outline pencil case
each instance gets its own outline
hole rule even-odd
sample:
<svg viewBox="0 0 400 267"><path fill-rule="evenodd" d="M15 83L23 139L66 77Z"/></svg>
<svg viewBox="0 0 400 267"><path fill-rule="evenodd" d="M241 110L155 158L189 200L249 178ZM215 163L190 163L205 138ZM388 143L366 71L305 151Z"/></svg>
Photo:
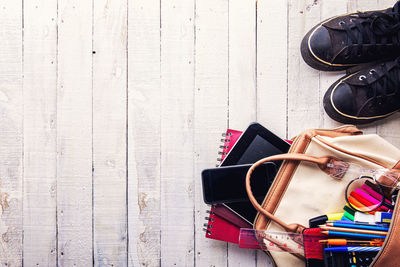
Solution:
<svg viewBox="0 0 400 267"><path fill-rule="evenodd" d="M306 227L309 219L324 214L330 213L345 205L345 189L349 182L355 178L353 173L346 170L351 163L366 169L389 169L396 173L400 170L400 150L395 147L376 134L363 135L361 131L351 124L334 129L314 129L305 131L296 137L288 153L265 158L253 164L246 176L246 188L249 198L259 213L254 222L254 228L258 230L266 230L270 232L279 232L284 231L301 233ZM396 266L398 261L396 252L400 246L400 225L399 220L400 208L397 200L394 208L392 221L389 231L382 248L370 266ZM284 160L262 204L256 201L251 191L250 183L251 175L255 168L263 163L278 160ZM295 254L266 251L272 258L276 266L305 266L304 259ZM381 184L387 183L388 188L394 188L398 185L383 175L378 179Z"/></svg>

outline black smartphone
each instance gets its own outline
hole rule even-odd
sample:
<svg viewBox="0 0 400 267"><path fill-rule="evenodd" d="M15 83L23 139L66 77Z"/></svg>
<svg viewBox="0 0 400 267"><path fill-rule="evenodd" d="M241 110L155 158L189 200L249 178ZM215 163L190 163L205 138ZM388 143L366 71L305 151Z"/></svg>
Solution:
<svg viewBox="0 0 400 267"><path fill-rule="evenodd" d="M287 153L291 145L277 136L258 123L252 123L242 134L236 143L232 148L220 166L222 167L240 164L247 164L254 163L262 158L278 154ZM224 205L251 224L252 225L257 214L257 210L253 206L247 198L247 201L239 202L224 203ZM280 161L275 162L278 170L282 162ZM257 199L260 205L264 199L265 195L261 198Z"/></svg>
<svg viewBox="0 0 400 267"><path fill-rule="evenodd" d="M206 169L202 171L202 181L204 202L208 204L229 203L248 201L248 198L245 186L245 178L248 170L253 164L245 164L243 165L239 165ZM263 199L265 196L274 179L277 169L276 163L264 163L253 171L251 183L252 192L256 199Z"/></svg>

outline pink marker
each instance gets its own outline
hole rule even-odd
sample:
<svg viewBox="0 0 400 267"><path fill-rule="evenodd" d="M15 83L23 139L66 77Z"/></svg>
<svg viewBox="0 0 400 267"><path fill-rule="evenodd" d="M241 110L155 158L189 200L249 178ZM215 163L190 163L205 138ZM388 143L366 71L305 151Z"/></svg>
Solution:
<svg viewBox="0 0 400 267"><path fill-rule="evenodd" d="M378 200L365 192L359 188L358 188L354 191L363 198L375 205L378 205L382 202ZM382 205L378 208L386 211L389 210L388 208Z"/></svg>
<svg viewBox="0 0 400 267"><path fill-rule="evenodd" d="M377 192L373 189L367 185L365 184L364 183L361 187L361 189L378 200L380 200L384 197L379 193ZM385 198L385 202L388 204L393 204L390 201Z"/></svg>

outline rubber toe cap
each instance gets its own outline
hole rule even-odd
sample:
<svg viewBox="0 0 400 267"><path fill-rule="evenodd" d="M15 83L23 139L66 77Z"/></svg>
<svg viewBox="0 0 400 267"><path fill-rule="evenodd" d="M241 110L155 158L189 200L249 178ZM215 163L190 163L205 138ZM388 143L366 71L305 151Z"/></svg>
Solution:
<svg viewBox="0 0 400 267"><path fill-rule="evenodd" d="M320 25L313 33L310 37L309 42L309 48L314 56L321 60L328 62L331 62L333 55L331 39L329 33L329 32L325 27L321 26Z"/></svg>
<svg viewBox="0 0 400 267"><path fill-rule="evenodd" d="M344 83L339 83L336 87L331 96L332 105L341 113L343 114L350 115L354 116L356 112L355 110L354 103L353 99L354 99L351 87L348 84Z"/></svg>

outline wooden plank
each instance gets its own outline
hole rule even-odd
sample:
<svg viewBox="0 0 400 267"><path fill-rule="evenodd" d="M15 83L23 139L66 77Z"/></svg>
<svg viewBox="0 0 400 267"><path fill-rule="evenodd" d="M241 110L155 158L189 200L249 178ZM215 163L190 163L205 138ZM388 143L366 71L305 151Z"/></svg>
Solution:
<svg viewBox="0 0 400 267"><path fill-rule="evenodd" d="M256 97L257 93L256 82L256 6L254 1L229 1L229 99L229 127L234 129L243 130L252 122L257 120L257 102ZM256 252L251 250L245 250L241 249L236 245L228 244L228 266L255 266L256 262Z"/></svg>
<svg viewBox="0 0 400 267"><path fill-rule="evenodd" d="M246 129L250 122L257 120L256 81L256 51L256 11L255 2L233 1L229 3L229 127L236 129Z"/></svg>
<svg viewBox="0 0 400 267"><path fill-rule="evenodd" d="M2 265L13 266L20 266L22 263L22 219L22 196L23 156L23 114L22 65L22 3L14 1L3 1L0 7L1 22L0 35L2 41L0 45L0 114L0 122L2 126L0 132L0 204L1 208L0 213L0 261Z"/></svg>
<svg viewBox="0 0 400 267"><path fill-rule="evenodd" d="M127 200L126 192L127 172L126 168L127 118L127 7L127 1L94 1L93 48L96 52L93 57L93 187L93 232L94 266L127 266Z"/></svg>
<svg viewBox="0 0 400 267"><path fill-rule="evenodd" d="M214 167L216 163L218 147L221 145L221 132L225 132L227 125L228 71L228 1L223 1L204 0L196 2L196 13L195 26L196 32L195 57L195 68L196 72L195 83L195 112L194 147L195 151L194 158L195 199L195 245L196 266L227 266L227 243L206 238L203 230L207 215L206 210L211 208L203 203L202 185L200 176L202 169Z"/></svg>
<svg viewBox="0 0 400 267"><path fill-rule="evenodd" d="M92 1L58 1L58 12L59 16L58 27L58 61L57 110L57 211L58 237L58 264L64 266L87 266L92 265L92 182L92 18Z"/></svg>
<svg viewBox="0 0 400 267"><path fill-rule="evenodd" d="M300 53L300 44L303 37L310 29L320 21L320 2L311 0L301 1L297 1L289 0L289 15L288 38L289 42L288 47L288 136L292 137L309 128L317 128L322 126L320 110L321 106L319 92L319 71L313 69L306 64L303 60Z"/></svg>
<svg viewBox="0 0 400 267"><path fill-rule="evenodd" d="M24 77L23 81L24 87L24 201L23 209L24 217L24 238L23 247L24 263L41 266L56 266L56 246L56 161L56 103L57 97L56 93L57 75L57 3L53 1L36 1L24 1Z"/></svg>
<svg viewBox="0 0 400 267"><path fill-rule="evenodd" d="M128 34L129 38L128 55L129 74L128 85L128 116L129 120L128 127L128 169L129 177L128 181L129 235L129 266L160 266L161 241L160 192L160 155L161 151L160 124L160 108L162 102L160 84L160 4L158 0L137 0L129 3L129 9Z"/></svg>
<svg viewBox="0 0 400 267"><path fill-rule="evenodd" d="M288 47L287 42L288 38L287 33L288 22L287 13L287 1L276 1L272 4L267 1L259 1L257 9L257 118L259 122L276 134L283 138L287 137L287 116L287 51Z"/></svg>
<svg viewBox="0 0 400 267"><path fill-rule="evenodd" d="M163 2L161 6L161 26L162 30L161 37L161 266L194 266L194 195L195 191L194 184L193 166L194 146L193 142L194 64L194 1L182 0L174 0Z"/></svg>
<svg viewBox="0 0 400 267"><path fill-rule="evenodd" d="M287 1L276 1L272 4L266 1L259 1L257 4L257 57L257 118L260 123L282 138L287 138L287 60L288 46L287 42L288 12L288 6ZM272 261L266 253L259 251L257 255L256 265L260 267L263 266L273 266Z"/></svg>
<svg viewBox="0 0 400 267"><path fill-rule="evenodd" d="M320 90L319 94L320 98L320 113L322 120L323 128L333 128L341 126L342 124L331 119L326 113L323 107L323 99L326 92L331 85L339 79L345 75L345 71L326 72L322 71L321 70L319 79L321 84L319 84ZM333 16L341 15L347 13L347 2L342 0L336 0L332 1L325 1L321 3L321 22Z"/></svg>

